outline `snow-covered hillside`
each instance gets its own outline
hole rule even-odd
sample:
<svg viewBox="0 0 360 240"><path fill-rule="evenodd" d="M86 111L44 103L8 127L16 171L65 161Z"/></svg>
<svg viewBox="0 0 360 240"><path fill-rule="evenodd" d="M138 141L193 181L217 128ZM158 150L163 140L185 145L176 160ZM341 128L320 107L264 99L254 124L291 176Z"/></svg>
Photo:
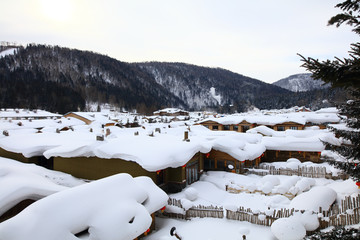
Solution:
<svg viewBox="0 0 360 240"><path fill-rule="evenodd" d="M300 74L292 75L286 78L280 80L272 84L294 92L301 92L310 91L316 89L321 89L329 87L329 85L328 84L324 85L323 86L324 82L320 80L316 80L312 79L311 74L305 73L307 74Z"/></svg>

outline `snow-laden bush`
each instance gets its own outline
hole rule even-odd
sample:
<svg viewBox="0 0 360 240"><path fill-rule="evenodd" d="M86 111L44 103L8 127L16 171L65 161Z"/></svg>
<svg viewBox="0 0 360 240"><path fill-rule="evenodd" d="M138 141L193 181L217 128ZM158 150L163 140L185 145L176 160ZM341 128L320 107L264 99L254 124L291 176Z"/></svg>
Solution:
<svg viewBox="0 0 360 240"><path fill-rule="evenodd" d="M263 193L267 194L271 192L272 192L274 186L272 182L266 182L264 185L259 188L259 191L260 189Z"/></svg>
<svg viewBox="0 0 360 240"><path fill-rule="evenodd" d="M274 175L265 175L267 176L262 177L260 181L260 182L264 184L268 182L269 182L274 186L279 185L280 183L280 181L278 177Z"/></svg>
<svg viewBox="0 0 360 240"><path fill-rule="evenodd" d="M191 208L192 206L193 208L193 203L187 199L181 199L181 203L184 209L187 210Z"/></svg>
<svg viewBox="0 0 360 240"><path fill-rule="evenodd" d="M289 189L289 192L294 195L295 195L299 194L308 190L310 190L310 188L316 184L315 180L311 178L301 178L294 186Z"/></svg>
<svg viewBox="0 0 360 240"><path fill-rule="evenodd" d="M264 221L266 219L266 215L262 214L260 214L259 213L258 218L260 221Z"/></svg>
<svg viewBox="0 0 360 240"><path fill-rule="evenodd" d="M292 169L296 169L301 165L301 161L297 160L299 159L293 158L291 158L287 160L286 163L286 168Z"/></svg>
<svg viewBox="0 0 360 240"><path fill-rule="evenodd" d="M314 214L308 211L305 211L301 216L301 220L300 220L304 226L307 232L308 231L314 231L319 228L320 225L317 214Z"/></svg>
<svg viewBox="0 0 360 240"><path fill-rule="evenodd" d="M224 205L224 207L227 211L228 210L235 212L238 210L238 206L237 206L233 204L226 204L228 205Z"/></svg>
<svg viewBox="0 0 360 240"><path fill-rule="evenodd" d="M198 197L198 192L195 188L191 187L187 188L184 192L186 198L191 201L195 201Z"/></svg>
<svg viewBox="0 0 360 240"><path fill-rule="evenodd" d="M300 210L305 210L317 212L318 211L320 206L323 210L328 210L330 207L334 202L336 200L337 194L334 190L328 187L324 186L318 186L314 187L309 191L301 194L295 197L290 203L289 208L292 208Z"/></svg>
<svg viewBox="0 0 360 240"><path fill-rule="evenodd" d="M292 187L299 181L300 177L296 176L291 176L291 177L284 181L279 185L274 187L273 192L276 193L284 194L288 192L289 192L290 188Z"/></svg>
<svg viewBox="0 0 360 240"><path fill-rule="evenodd" d="M295 218L282 218L275 220L271 226L271 230L275 237L279 240L299 240L303 239L306 235L306 230L302 223Z"/></svg>

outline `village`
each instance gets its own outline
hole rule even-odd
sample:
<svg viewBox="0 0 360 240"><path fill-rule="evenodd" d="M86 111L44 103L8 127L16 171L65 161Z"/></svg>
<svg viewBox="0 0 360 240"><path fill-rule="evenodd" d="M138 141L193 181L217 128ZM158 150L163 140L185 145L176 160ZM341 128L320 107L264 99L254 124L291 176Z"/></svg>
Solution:
<svg viewBox="0 0 360 240"><path fill-rule="evenodd" d="M350 225L360 225L360 190L355 182L342 172L322 160L326 156L342 161L341 157L326 149L323 141L339 146L346 143L332 132L329 127L342 129L346 127L336 108L326 108L314 111L301 106L288 109L276 110L254 110L250 112L227 115L210 112L188 112L180 109L170 108L159 110L148 116L105 109L100 112L72 112L62 115L40 110L0 109L0 240L21 239L35 229L46 225L46 229L36 239L48 239L55 230L60 239L147 239L289 239L300 239L317 230ZM29 221L35 221L30 227L20 233L13 233ZM75 217L67 219L65 211L75 212Z"/></svg>

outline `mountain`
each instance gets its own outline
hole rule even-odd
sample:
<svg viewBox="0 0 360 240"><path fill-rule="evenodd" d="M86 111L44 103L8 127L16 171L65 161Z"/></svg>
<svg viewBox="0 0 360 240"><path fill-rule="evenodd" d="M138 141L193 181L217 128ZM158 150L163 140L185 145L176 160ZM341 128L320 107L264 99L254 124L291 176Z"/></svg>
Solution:
<svg viewBox="0 0 360 240"><path fill-rule="evenodd" d="M114 106L128 110L136 110L142 113L150 113L161 108L170 107L178 107L188 110L210 110L225 112L245 111L253 106L261 109L286 108L297 105L317 108L322 105L324 99L332 99L341 95L329 91L313 90L317 92L295 93L271 84L223 69L203 67L182 63L147 62L143 63L127 63L97 53L53 46L37 45L32 44L25 47L16 47L15 51L7 49L11 54L0 54L0 107L42 108L50 111L64 113L70 111L85 110L90 103L109 103Z"/></svg>
<svg viewBox="0 0 360 240"><path fill-rule="evenodd" d="M64 112L69 111L84 110L87 102L109 103L125 109L137 109L144 112L156 110L167 105L182 107L186 107L185 103L156 82L151 76L134 65L127 63L102 55L91 52L72 49L39 45L29 45L25 47L21 47L13 54L0 58L0 103L2 107L11 107L18 106L31 108L40 107L53 111Z"/></svg>
<svg viewBox="0 0 360 240"><path fill-rule="evenodd" d="M300 74L292 75L286 78L285 78L273 83L273 85L275 85L294 92L304 92L313 90L318 89L324 89L330 87L329 83L324 85L324 82L320 80L315 80L312 78L310 73L306 73L304 74Z"/></svg>
<svg viewBox="0 0 360 240"><path fill-rule="evenodd" d="M208 107L227 106L232 106L238 110L245 110L253 104L260 108L267 107L274 107L279 104L284 106L287 102L283 98L284 95L290 94L288 91L273 85L220 68L215 68L201 67L193 65L181 63L148 62L135 64L151 75L152 75L156 82L164 87L187 104L190 109L200 109ZM267 99L265 104L263 99Z"/></svg>

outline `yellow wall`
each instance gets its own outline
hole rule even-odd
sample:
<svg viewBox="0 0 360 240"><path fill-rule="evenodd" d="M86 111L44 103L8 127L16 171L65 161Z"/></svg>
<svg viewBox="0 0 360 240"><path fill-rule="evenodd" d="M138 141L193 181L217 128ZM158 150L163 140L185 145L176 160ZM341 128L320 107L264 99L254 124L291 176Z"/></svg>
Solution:
<svg viewBox="0 0 360 240"><path fill-rule="evenodd" d="M38 163L38 161L37 157L28 158L24 157L21 153L16 153L7 151L1 148L0 149L0 155L1 157L13 159L24 163Z"/></svg>
<svg viewBox="0 0 360 240"><path fill-rule="evenodd" d="M150 172L144 169L139 165L135 162L127 161L120 159L103 159L95 157L84 157L66 158L54 157L54 170L56 170L68 173L76 177L81 178L93 180L99 179L119 173L128 173L134 177L141 176L150 176L156 184L156 172Z"/></svg>

